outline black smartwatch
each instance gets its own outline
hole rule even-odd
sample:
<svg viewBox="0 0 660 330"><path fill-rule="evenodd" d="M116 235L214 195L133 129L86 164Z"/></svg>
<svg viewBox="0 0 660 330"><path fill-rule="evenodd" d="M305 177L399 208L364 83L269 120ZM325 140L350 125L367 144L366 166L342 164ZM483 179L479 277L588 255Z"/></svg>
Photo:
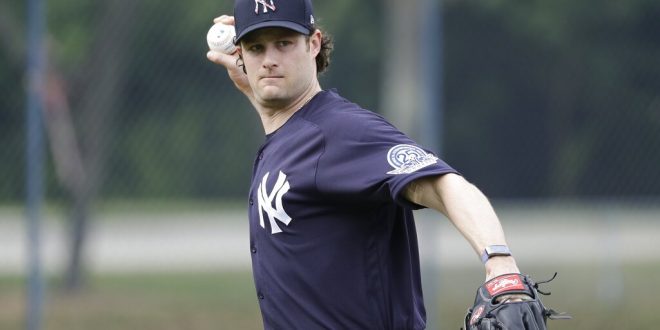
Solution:
<svg viewBox="0 0 660 330"><path fill-rule="evenodd" d="M510 250L509 250L508 246L504 245L488 245L484 250L481 255L481 260L484 264L491 258L497 256L510 256L512 255Z"/></svg>

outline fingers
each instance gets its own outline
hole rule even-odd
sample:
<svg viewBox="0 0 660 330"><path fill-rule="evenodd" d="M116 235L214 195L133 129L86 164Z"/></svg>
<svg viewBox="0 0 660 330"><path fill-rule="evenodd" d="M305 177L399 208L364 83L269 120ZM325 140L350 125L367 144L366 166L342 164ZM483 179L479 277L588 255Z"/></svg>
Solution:
<svg viewBox="0 0 660 330"><path fill-rule="evenodd" d="M225 15L221 15L221 16L214 18L213 23L214 21L214 24L220 23L228 25L235 25L235 21L233 16Z"/></svg>
<svg viewBox="0 0 660 330"><path fill-rule="evenodd" d="M508 295L503 295L499 297L496 299L497 303L504 303L519 302L531 300L533 299L529 295L523 294L510 294Z"/></svg>

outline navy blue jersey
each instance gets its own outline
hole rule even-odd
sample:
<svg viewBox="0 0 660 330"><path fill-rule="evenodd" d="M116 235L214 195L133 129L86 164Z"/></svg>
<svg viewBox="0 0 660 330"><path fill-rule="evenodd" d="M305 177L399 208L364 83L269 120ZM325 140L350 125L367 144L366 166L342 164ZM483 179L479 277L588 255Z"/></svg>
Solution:
<svg viewBox="0 0 660 330"><path fill-rule="evenodd" d="M249 203L250 239L253 275L265 329L423 329L425 325L425 311L422 297L417 240L412 210L419 207L402 198L401 190L415 178L455 172L452 168L428 151L420 147L378 115L347 101L332 91L322 91L275 132L268 135L255 160Z"/></svg>

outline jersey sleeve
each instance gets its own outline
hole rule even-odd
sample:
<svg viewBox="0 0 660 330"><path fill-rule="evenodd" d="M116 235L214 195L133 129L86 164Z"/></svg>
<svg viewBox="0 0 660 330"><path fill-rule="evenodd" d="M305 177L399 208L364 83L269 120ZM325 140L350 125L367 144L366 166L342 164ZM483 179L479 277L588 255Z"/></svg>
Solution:
<svg viewBox="0 0 660 330"><path fill-rule="evenodd" d="M422 207L408 201L400 194L407 184L416 179L423 177L457 172L429 150L416 143L377 114L363 110L351 114L336 123L331 120L323 125L325 143L324 150L317 167L316 182L318 189L332 196L357 202L374 201L395 201L402 205L417 209Z"/></svg>

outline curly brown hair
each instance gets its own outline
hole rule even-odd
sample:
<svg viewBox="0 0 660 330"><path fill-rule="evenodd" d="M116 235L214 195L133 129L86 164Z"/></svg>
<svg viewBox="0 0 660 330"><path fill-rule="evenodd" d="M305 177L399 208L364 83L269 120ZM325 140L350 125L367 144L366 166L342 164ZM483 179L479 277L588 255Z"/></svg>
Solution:
<svg viewBox="0 0 660 330"><path fill-rule="evenodd" d="M334 47L332 36L326 33L316 26L314 29L320 31L322 35L321 46L320 52L316 57L317 74L320 74L326 71L330 64L330 54Z"/></svg>

